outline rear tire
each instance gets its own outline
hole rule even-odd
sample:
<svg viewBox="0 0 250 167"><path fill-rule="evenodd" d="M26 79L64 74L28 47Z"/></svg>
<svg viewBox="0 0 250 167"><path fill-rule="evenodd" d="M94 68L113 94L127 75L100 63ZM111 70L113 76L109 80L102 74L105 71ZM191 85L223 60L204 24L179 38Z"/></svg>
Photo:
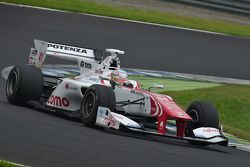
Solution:
<svg viewBox="0 0 250 167"><path fill-rule="evenodd" d="M28 65L19 65L13 67L8 76L6 84L6 96L9 102L13 104L22 104L30 100L37 100L40 98L43 88L43 77L41 69L38 68L34 66Z"/></svg>
<svg viewBox="0 0 250 167"><path fill-rule="evenodd" d="M218 130L219 124L219 120L218 113L215 107L211 104L207 102L195 101L197 102L194 102L189 106L187 110L187 114L192 118L192 121L189 121L186 128L186 136L190 137L194 137L193 130L197 128L204 127L210 127L217 128ZM197 145L207 145L207 143L194 141L189 141L189 143Z"/></svg>
<svg viewBox="0 0 250 167"><path fill-rule="evenodd" d="M114 92L112 88L106 86L100 85L93 85L89 87L84 94L84 96L81 105L81 110L80 108L81 113L82 121L84 125L90 127L94 127L95 125L97 115L98 107L100 106L108 108L113 112L115 111L116 101Z"/></svg>

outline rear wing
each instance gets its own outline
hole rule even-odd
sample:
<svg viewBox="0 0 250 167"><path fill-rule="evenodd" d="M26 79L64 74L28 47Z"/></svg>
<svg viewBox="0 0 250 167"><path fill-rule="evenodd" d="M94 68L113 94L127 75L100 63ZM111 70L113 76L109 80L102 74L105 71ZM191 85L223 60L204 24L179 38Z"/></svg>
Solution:
<svg viewBox="0 0 250 167"><path fill-rule="evenodd" d="M34 39L35 48L31 48L29 60L29 64L31 64L39 68L41 68L47 55L59 58L70 60L74 60L78 61L81 60L85 60L89 62L98 63L98 64L102 61L103 57L103 52L99 50L94 49L84 48L66 45L54 43L52 43Z"/></svg>

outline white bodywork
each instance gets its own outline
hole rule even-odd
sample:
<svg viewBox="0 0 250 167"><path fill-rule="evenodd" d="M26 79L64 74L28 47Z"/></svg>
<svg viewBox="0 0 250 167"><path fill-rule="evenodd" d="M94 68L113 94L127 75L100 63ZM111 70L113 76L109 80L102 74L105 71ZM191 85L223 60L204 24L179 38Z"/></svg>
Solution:
<svg viewBox="0 0 250 167"><path fill-rule="evenodd" d="M112 112L107 108L103 107L99 107L98 109L96 121L96 124L104 127L108 127L111 128L118 129L120 128L120 124L122 124L127 127L137 128L141 128L141 126L136 122L120 114L119 114Z"/></svg>
<svg viewBox="0 0 250 167"><path fill-rule="evenodd" d="M135 89L132 89L124 87L119 87L118 85L114 91L116 96L116 100L117 102L131 100L129 101L133 101L135 100L144 98L144 104L146 105L127 105L123 107L126 112L127 113L139 116L150 116L151 109L150 102L150 96L144 93L140 92Z"/></svg>
<svg viewBox="0 0 250 167"><path fill-rule="evenodd" d="M59 108L65 110L72 111L76 111L80 109L80 107L83 96L81 89L83 88L87 88L94 84L102 84L107 86L111 86L109 80L103 80L101 75L99 74L90 73L85 75L78 76L74 78L66 78L62 80L62 81L53 92L48 100L47 105L53 107ZM140 116L150 116L150 110L151 108L149 95L145 94L139 93L136 89L123 87L121 86L117 86L114 90L116 98L116 102L125 101L131 100L129 101L131 101L139 99L144 98L144 104L146 105L129 105L123 106L124 112ZM66 106L64 102L68 102L66 104Z"/></svg>
<svg viewBox="0 0 250 167"><path fill-rule="evenodd" d="M221 135L218 129L209 127L200 127L202 128L198 128L194 130L193 131L193 132L195 136L196 137L203 138L207 138L207 139L212 137L219 136Z"/></svg>
<svg viewBox="0 0 250 167"><path fill-rule="evenodd" d="M222 135L220 131L221 130L215 129L217 128L205 127L199 127L201 128L194 129L193 132L196 138L204 139L208 142L212 143L216 143L226 140L220 136L222 136Z"/></svg>

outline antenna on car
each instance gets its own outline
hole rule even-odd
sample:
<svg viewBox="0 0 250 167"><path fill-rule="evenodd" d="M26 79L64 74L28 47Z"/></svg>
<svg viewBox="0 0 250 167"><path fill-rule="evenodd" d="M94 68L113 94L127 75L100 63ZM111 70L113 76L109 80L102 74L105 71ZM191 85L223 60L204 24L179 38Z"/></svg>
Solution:
<svg viewBox="0 0 250 167"><path fill-rule="evenodd" d="M107 52L111 53L111 56L116 57L117 57L118 54L122 55L123 54L126 52L116 49L106 49L106 53Z"/></svg>

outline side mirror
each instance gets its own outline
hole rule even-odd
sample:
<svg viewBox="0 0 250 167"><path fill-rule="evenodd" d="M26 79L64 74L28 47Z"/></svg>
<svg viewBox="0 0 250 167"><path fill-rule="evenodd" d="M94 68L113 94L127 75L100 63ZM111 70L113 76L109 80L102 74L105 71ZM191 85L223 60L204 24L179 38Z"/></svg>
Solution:
<svg viewBox="0 0 250 167"><path fill-rule="evenodd" d="M150 91L153 87L153 89L163 89L164 87L164 85L156 84L155 84L151 87L150 86L148 90Z"/></svg>
<svg viewBox="0 0 250 167"><path fill-rule="evenodd" d="M114 89L115 89L115 82L112 80L110 80L111 88Z"/></svg>

